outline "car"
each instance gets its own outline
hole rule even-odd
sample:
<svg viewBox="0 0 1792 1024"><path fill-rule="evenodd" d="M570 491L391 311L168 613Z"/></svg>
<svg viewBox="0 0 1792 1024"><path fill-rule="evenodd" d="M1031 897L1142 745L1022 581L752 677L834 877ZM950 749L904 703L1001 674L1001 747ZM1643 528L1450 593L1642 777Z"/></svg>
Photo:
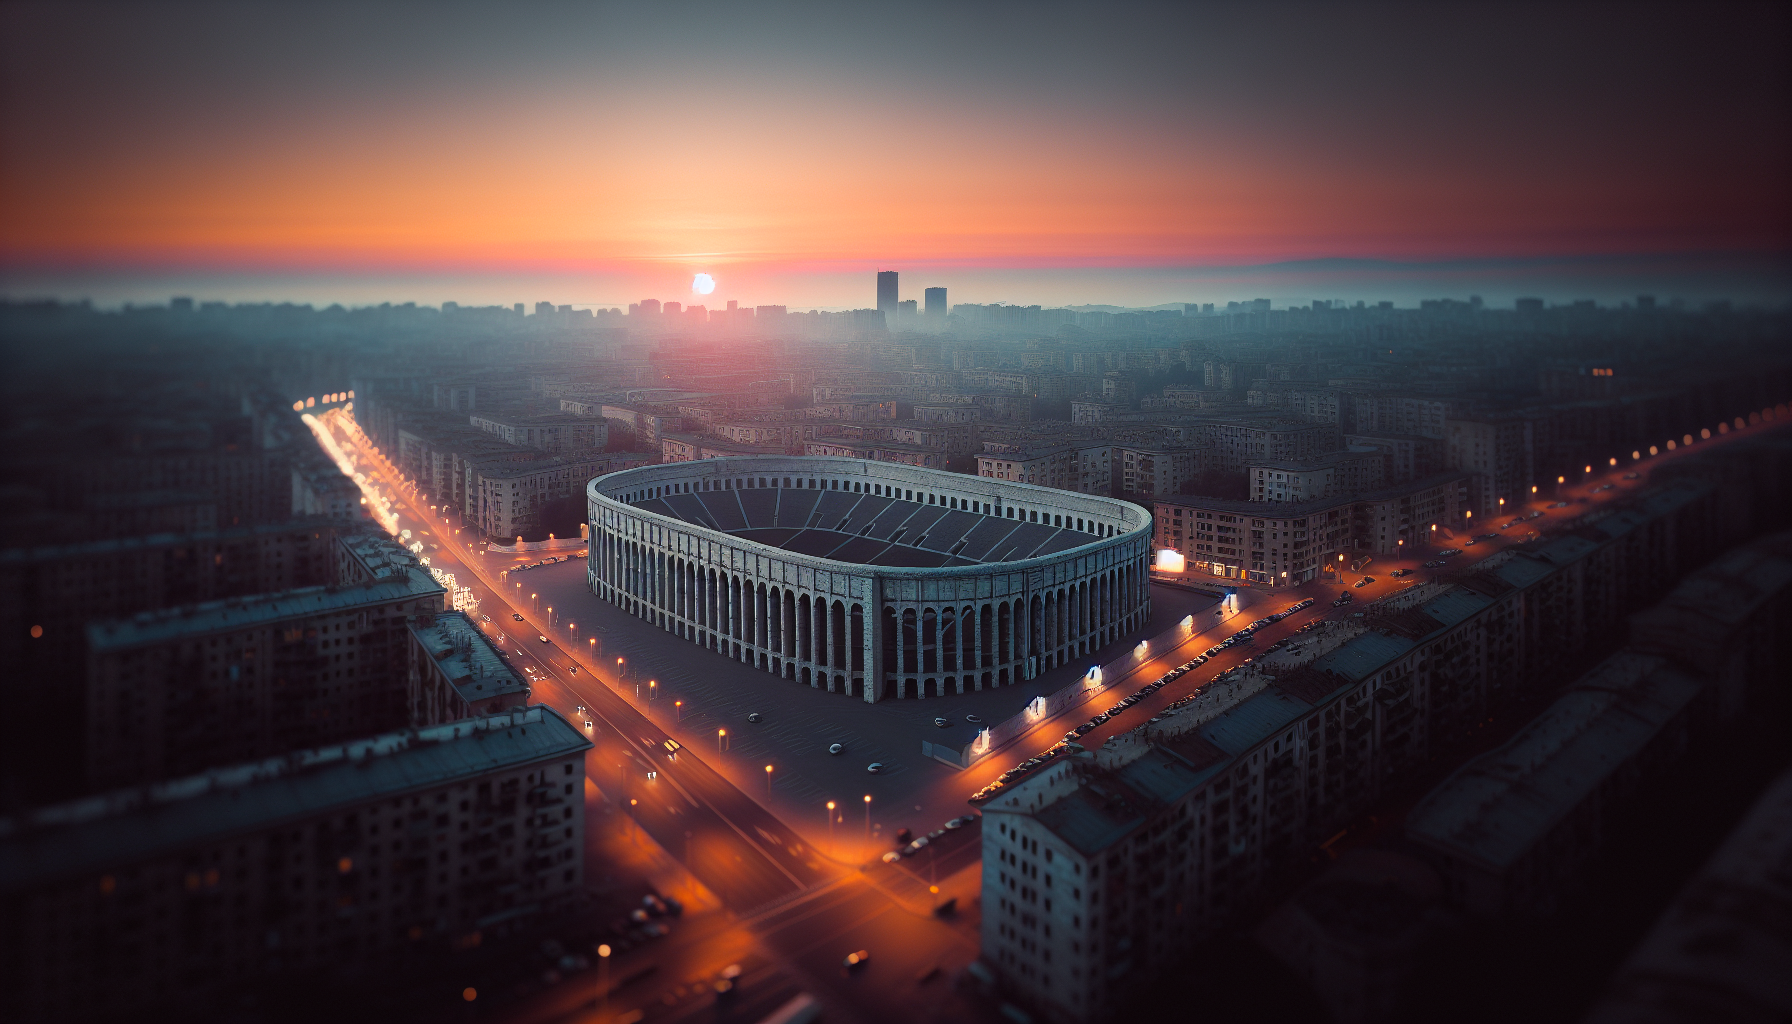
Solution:
<svg viewBox="0 0 1792 1024"><path fill-rule="evenodd" d="M870 955L868 951L862 949L848 955L843 962L843 966L848 969L854 968L868 962Z"/></svg>
<svg viewBox="0 0 1792 1024"><path fill-rule="evenodd" d="M980 723L983 721L979 716L967 714L965 717L965 721L975 724Z"/></svg>
<svg viewBox="0 0 1792 1024"><path fill-rule="evenodd" d="M538 641L545 644L550 642L548 638L544 635L538 635Z"/></svg>
<svg viewBox="0 0 1792 1024"><path fill-rule="evenodd" d="M1443 558L1451 557L1461 553L1460 549L1449 548L1438 551L1438 555Z"/></svg>
<svg viewBox="0 0 1792 1024"><path fill-rule="evenodd" d="M1353 588L1362 588L1372 582L1370 578L1365 577L1353 584Z"/></svg>
<svg viewBox="0 0 1792 1024"><path fill-rule="evenodd" d="M513 613L512 616L513 620L519 622L524 621L523 616L519 613Z"/></svg>
<svg viewBox="0 0 1792 1024"><path fill-rule="evenodd" d="M1565 501L1559 501L1548 506L1551 508L1564 508L1569 507L1569 502Z"/></svg>
<svg viewBox="0 0 1792 1024"><path fill-rule="evenodd" d="M1469 546L1473 546L1480 542L1478 538L1469 538L1465 543L1465 547Z"/></svg>
<svg viewBox="0 0 1792 1024"><path fill-rule="evenodd" d="M594 723L588 720L584 722L584 727L588 732L593 731L594 727Z"/></svg>
<svg viewBox="0 0 1792 1024"><path fill-rule="evenodd" d="M1411 574L1413 570L1402 568L1389 571L1390 578L1402 578Z"/></svg>
<svg viewBox="0 0 1792 1024"><path fill-rule="evenodd" d="M1475 539L1482 540L1492 540L1497 539L1497 534L1493 533L1489 533L1480 535Z"/></svg>
<svg viewBox="0 0 1792 1024"><path fill-rule="evenodd" d="M884 863L895 863L901 861L901 854L896 851L890 851L883 854L882 859Z"/></svg>
<svg viewBox="0 0 1792 1024"><path fill-rule="evenodd" d="M945 828L949 830L955 830L971 823L974 819L968 816L960 816L962 817L952 819L945 824Z"/></svg>
<svg viewBox="0 0 1792 1024"><path fill-rule="evenodd" d="M1441 560L1432 560L1434 561L1429 561L1423 564L1423 568L1435 568L1443 566L1445 562Z"/></svg>
<svg viewBox="0 0 1792 1024"><path fill-rule="evenodd" d="M481 614L480 619L484 622L490 622L493 620L487 615Z"/></svg>
<svg viewBox="0 0 1792 1024"><path fill-rule="evenodd" d="M828 748L828 753L831 755L838 755L844 752L844 746L840 743L831 743Z"/></svg>
<svg viewBox="0 0 1792 1024"><path fill-rule="evenodd" d="M943 728L948 726L948 720L942 717L935 717L932 723L937 727Z"/></svg>
<svg viewBox="0 0 1792 1024"><path fill-rule="evenodd" d="M1332 602L1332 606L1336 607L1345 605L1350 603L1349 595L1344 595Z"/></svg>
<svg viewBox="0 0 1792 1024"><path fill-rule="evenodd" d="M1640 478L1640 473L1634 472L1630 472L1623 476L1623 480L1635 480Z"/></svg>
<svg viewBox="0 0 1792 1024"><path fill-rule="evenodd" d="M1096 728L1096 724L1091 722L1079 726L1072 731L1071 735L1079 737Z"/></svg>
<svg viewBox="0 0 1792 1024"><path fill-rule="evenodd" d="M884 769L884 765L880 762L873 762L867 766L867 772L871 774L880 774Z"/></svg>
<svg viewBox="0 0 1792 1024"><path fill-rule="evenodd" d="M762 721L762 715L756 711L747 715L747 721L751 723L757 723Z"/></svg>

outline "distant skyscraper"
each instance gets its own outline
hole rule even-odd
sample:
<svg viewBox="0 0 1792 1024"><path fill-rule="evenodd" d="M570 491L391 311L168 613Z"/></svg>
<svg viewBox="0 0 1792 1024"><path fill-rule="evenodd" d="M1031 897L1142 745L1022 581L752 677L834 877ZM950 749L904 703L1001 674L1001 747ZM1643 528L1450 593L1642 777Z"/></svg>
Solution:
<svg viewBox="0 0 1792 1024"><path fill-rule="evenodd" d="M877 273L877 309L885 313L886 318L892 317L896 314L898 306L898 273L894 271L882 271Z"/></svg>
<svg viewBox="0 0 1792 1024"><path fill-rule="evenodd" d="M639 312L643 315L658 315L661 311L661 304L659 300L655 299L644 299L639 304Z"/></svg>
<svg viewBox="0 0 1792 1024"><path fill-rule="evenodd" d="M947 314L947 289L943 287L931 287L924 290L924 314L930 318L944 318Z"/></svg>
<svg viewBox="0 0 1792 1024"><path fill-rule="evenodd" d="M680 313L683 307L680 302L670 301L663 304L661 308L662 313L668 316L676 315Z"/></svg>

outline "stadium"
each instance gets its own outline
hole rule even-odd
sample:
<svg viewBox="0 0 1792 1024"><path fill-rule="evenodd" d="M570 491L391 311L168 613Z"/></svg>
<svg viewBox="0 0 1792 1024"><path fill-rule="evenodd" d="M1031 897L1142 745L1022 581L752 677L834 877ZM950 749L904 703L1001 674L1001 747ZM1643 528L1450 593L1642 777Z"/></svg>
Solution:
<svg viewBox="0 0 1792 1024"><path fill-rule="evenodd" d="M678 637L782 678L874 702L883 698L943 696L1016 683L1092 653L1145 623L1149 610L1150 514L1128 501L898 464L834 457L749 456L645 466L596 478L587 487L591 535L587 580L596 595Z"/></svg>

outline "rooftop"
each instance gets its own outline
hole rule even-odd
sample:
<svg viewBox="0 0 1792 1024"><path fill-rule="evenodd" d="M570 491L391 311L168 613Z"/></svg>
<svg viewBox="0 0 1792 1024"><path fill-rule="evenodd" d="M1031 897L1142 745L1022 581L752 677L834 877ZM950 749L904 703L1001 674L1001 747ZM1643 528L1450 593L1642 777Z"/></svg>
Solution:
<svg viewBox="0 0 1792 1024"><path fill-rule="evenodd" d="M506 662L478 627L463 613L457 611L437 615L430 621L410 624L409 628L419 644L432 655L436 668L450 683L461 697L469 703L507 694L529 694L529 683Z"/></svg>
<svg viewBox="0 0 1792 1024"><path fill-rule="evenodd" d="M1420 801L1407 817L1406 830L1410 839L1497 870L1509 868L1548 834L1559 822L1656 736L1660 730L1699 695L1699 683L1668 667L1662 659L1627 651L1614 655L1579 679L1565 695L1502 746L1466 764Z"/></svg>
<svg viewBox="0 0 1792 1024"><path fill-rule="evenodd" d="M355 585L301 588L276 593L198 603L169 609L139 613L131 617L90 624L86 629L90 649L98 653L123 650L218 632L237 631L286 620L307 618L416 598L439 598L447 592L421 569L411 568L402 573Z"/></svg>
<svg viewBox="0 0 1792 1024"><path fill-rule="evenodd" d="M0 821L0 890L9 892L178 852L203 844L334 813L463 779L547 760L580 756L593 744L549 707L536 706L499 715L390 734L258 762L210 770L203 774L145 787L135 787L50 807Z"/></svg>

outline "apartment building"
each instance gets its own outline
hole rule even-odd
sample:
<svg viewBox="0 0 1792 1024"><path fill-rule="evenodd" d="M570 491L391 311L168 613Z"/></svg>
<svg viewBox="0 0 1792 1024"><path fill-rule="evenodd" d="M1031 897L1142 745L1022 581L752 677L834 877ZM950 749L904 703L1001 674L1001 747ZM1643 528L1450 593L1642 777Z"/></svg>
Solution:
<svg viewBox="0 0 1792 1024"><path fill-rule="evenodd" d="M539 706L412 730L386 733L264 760L243 762L0 819L0 933L11 953L0 967L0 1008L12 1020L205 1019L240 994L279 984L312 985L375 979L420 947L445 954L502 933L581 890L586 736L548 707Z"/></svg>
<svg viewBox="0 0 1792 1024"><path fill-rule="evenodd" d="M800 421L778 422L751 421L720 423L714 427L714 433L732 444L785 448L815 437L817 428L814 423Z"/></svg>
<svg viewBox="0 0 1792 1024"><path fill-rule="evenodd" d="M1610 632L1639 602L1705 552L1699 528L1720 496L1716 486L1687 483L1664 488L1617 515L1451 582L1426 584L1371 607L1361 623L1339 624L1290 649L1223 675L1186 706L1104 744L1100 751L1072 754L998 791L983 806L983 961L1050 1020L1099 1020L1137 975L1171 966L1189 942L1210 933L1251 904L1273 865L1318 841L1377 800L1383 786L1424 762L1436 744L1460 741L1499 704L1552 685L1564 663Z"/></svg>
<svg viewBox="0 0 1792 1024"><path fill-rule="evenodd" d="M1307 422L1271 416L1204 421L1190 432L1190 441L1207 449L1207 461L1211 469L1232 472L1244 472L1250 465L1270 461L1308 461L1341 448L1341 434L1335 425Z"/></svg>
<svg viewBox="0 0 1792 1024"><path fill-rule="evenodd" d="M1159 495L1178 495L1203 469L1204 450L1192 448L1137 447L1115 444L1111 452L1119 478L1120 493L1146 499Z"/></svg>
<svg viewBox="0 0 1792 1024"><path fill-rule="evenodd" d="M410 720L413 725L433 725L494 714L527 704L532 691L528 680L508 662L481 629L462 612L447 612L436 615L421 615L407 625L411 641L408 669L408 700Z"/></svg>
<svg viewBox="0 0 1792 1024"><path fill-rule="evenodd" d="M982 421L984 409L980 406L968 403L954 403L952 404L917 404L913 406L914 416L917 421L928 424L974 424Z"/></svg>
<svg viewBox="0 0 1792 1024"><path fill-rule="evenodd" d="M1792 858L1792 770L1778 776L1716 852L1674 900L1611 980L1607 993L1584 1018L1592 1024L1614 1024L1656 1018L1668 1007L1689 1020L1717 1020L1757 1013L1768 1019L1792 1017L1792 989L1784 966L1792 957L1792 944L1782 916L1766 908L1784 908L1792 898L1792 880L1785 868Z"/></svg>
<svg viewBox="0 0 1792 1024"><path fill-rule="evenodd" d="M1294 585L1314 579L1343 555L1353 557L1360 553L1399 555L1411 546L1433 543L1432 526L1459 526L1468 496L1463 474L1442 474L1428 479L1368 493L1297 502L1244 501L1196 496L1159 497L1154 502L1154 546L1179 552L1194 572L1276 586Z"/></svg>
<svg viewBox="0 0 1792 1024"><path fill-rule="evenodd" d="M1263 502L1304 501L1378 490L1386 484L1385 457L1377 449L1354 449L1330 453L1308 461L1267 461L1247 468L1250 500Z"/></svg>
<svg viewBox="0 0 1792 1024"><path fill-rule="evenodd" d="M468 492L472 524L488 537L504 540L539 530L542 506L556 499L583 496L585 484L597 476L652 462L648 457L624 453L595 453L582 456L557 456L520 462L501 457L466 462L465 487Z"/></svg>
<svg viewBox="0 0 1792 1024"><path fill-rule="evenodd" d="M895 443L940 450L951 456L968 455L980 450L982 431L980 425L973 423L903 423L899 422L889 427L889 439Z"/></svg>
<svg viewBox="0 0 1792 1024"><path fill-rule="evenodd" d="M1447 456L1450 467L1473 474L1471 486L1471 506L1478 515L1486 517L1497 513L1499 500L1530 496L1530 486L1537 483L1532 457L1532 425L1528 419L1518 416L1491 416L1477 419L1451 419L1447 425Z"/></svg>
<svg viewBox="0 0 1792 1024"><path fill-rule="evenodd" d="M468 417L470 426L517 446L534 448L557 454L582 454L603 449L607 442L607 420L582 417L566 413L526 414L499 414L488 412L477 412Z"/></svg>
<svg viewBox="0 0 1792 1024"><path fill-rule="evenodd" d="M1089 494L1111 495L1113 480L1113 448L1108 445L1083 445L1068 444L1013 451L986 452L978 456L978 475L988 477L1049 486Z"/></svg>
<svg viewBox="0 0 1792 1024"><path fill-rule="evenodd" d="M1669 768L1692 734L1698 704L1711 694L1696 680L1655 657L1624 650L1574 682L1565 695L1498 748L1471 760L1429 793L1406 815L1405 836L1440 873L1447 902L1471 913L1488 917L1539 915L1553 910L1568 879L1600 850L1601 823Z"/></svg>
<svg viewBox="0 0 1792 1024"><path fill-rule="evenodd" d="M1447 424L1458 409L1448 399L1392 393L1380 390L1350 389L1345 396L1348 419L1347 427L1354 433L1392 433L1437 438L1446 438Z"/></svg>
<svg viewBox="0 0 1792 1024"><path fill-rule="evenodd" d="M1352 451L1368 448L1380 451L1384 455L1386 482L1396 484L1433 475L1445 469L1445 444L1441 439L1401 434L1346 434L1343 441Z"/></svg>
<svg viewBox="0 0 1792 1024"><path fill-rule="evenodd" d="M445 590L420 568L409 566L377 579L349 586L317 586L175 607L95 622L86 627L86 774L90 788L103 789L178 777L213 765L275 755L407 725L408 622L417 616L438 614L445 609Z"/></svg>

